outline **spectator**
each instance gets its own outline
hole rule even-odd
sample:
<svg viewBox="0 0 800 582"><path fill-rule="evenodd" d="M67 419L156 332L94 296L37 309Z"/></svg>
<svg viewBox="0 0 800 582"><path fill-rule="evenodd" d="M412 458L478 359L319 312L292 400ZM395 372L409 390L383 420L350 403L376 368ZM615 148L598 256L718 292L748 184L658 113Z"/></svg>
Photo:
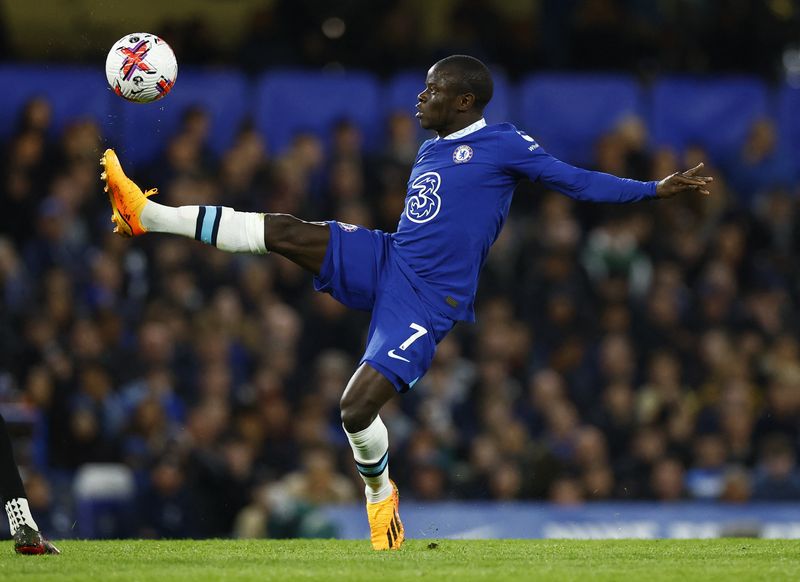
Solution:
<svg viewBox="0 0 800 582"><path fill-rule="evenodd" d="M753 499L774 501L797 500L800 496L800 473L797 468L796 461L796 452L790 441L784 435L772 435L764 441L760 452L758 466L753 487Z"/></svg>
<svg viewBox="0 0 800 582"><path fill-rule="evenodd" d="M327 503L338 504L355 502L358 498L352 481L335 471L334 458L328 450L320 448L307 451L304 456L303 467L300 471L288 474L282 481L287 493L294 498L305 501L311 504L322 504Z"/></svg>
<svg viewBox="0 0 800 582"><path fill-rule="evenodd" d="M726 167L729 177L731 187L737 193L740 204L747 208L753 208L759 198L776 189L784 188L791 184L793 177L793 170L791 161L782 149L778 148L778 131L773 120L766 118L759 118L752 123L747 139L738 153Z"/></svg>
<svg viewBox="0 0 800 582"><path fill-rule="evenodd" d="M711 433L704 435L698 435L694 443L695 451L693 464L686 474L686 488L690 496L697 499L717 499L726 493L726 487L732 487L731 477L726 467L726 447L722 436L716 433ZM728 490L727 495L733 495L732 491Z"/></svg>
<svg viewBox="0 0 800 582"><path fill-rule="evenodd" d="M684 474L684 468L681 462L677 459L669 457L664 457L656 462L652 469L650 480L650 485L652 493L654 499L664 502L668 502L679 501L685 497Z"/></svg>

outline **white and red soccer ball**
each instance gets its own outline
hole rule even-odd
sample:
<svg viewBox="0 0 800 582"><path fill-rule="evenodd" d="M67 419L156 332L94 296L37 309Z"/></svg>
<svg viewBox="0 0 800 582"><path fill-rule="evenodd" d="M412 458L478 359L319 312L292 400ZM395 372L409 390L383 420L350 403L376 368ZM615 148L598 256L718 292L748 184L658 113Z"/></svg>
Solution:
<svg viewBox="0 0 800 582"><path fill-rule="evenodd" d="M155 101L167 95L174 85L178 70L176 58L170 46L158 36L147 33L133 33L125 36L115 43L109 52L106 61L106 74L109 85L116 94L130 101L146 103Z"/></svg>

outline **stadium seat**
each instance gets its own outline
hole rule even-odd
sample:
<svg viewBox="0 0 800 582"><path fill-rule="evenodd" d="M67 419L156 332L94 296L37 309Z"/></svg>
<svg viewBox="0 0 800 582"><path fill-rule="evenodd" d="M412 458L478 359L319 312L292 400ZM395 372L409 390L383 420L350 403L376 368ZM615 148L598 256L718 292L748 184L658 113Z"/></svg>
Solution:
<svg viewBox="0 0 800 582"><path fill-rule="evenodd" d="M3 87L0 103L0 139L8 139L16 130L19 116L29 100L41 96L47 98L52 107L52 137L57 137L68 123L84 117L93 118L103 128L110 122L111 102L114 96L108 88L102 68L82 68L54 65L47 66L5 65L0 66L0 83Z"/></svg>
<svg viewBox="0 0 800 582"><path fill-rule="evenodd" d="M82 538L107 539L120 538L132 535L135 531L134 522L135 483L133 473L130 468L122 464L110 463L90 463L84 465L78 470L74 480L73 491L76 505L78 536Z"/></svg>
<svg viewBox="0 0 800 582"><path fill-rule="evenodd" d="M593 149L598 138L613 127L624 117L631 114L641 115L643 111L641 88L635 80L626 76L600 75L548 74L529 77L521 83L519 92L520 128L534 137L548 152L571 163L586 165L593 161Z"/></svg>
<svg viewBox="0 0 800 582"><path fill-rule="evenodd" d="M382 98L384 115L397 111L405 111L412 115L416 112L415 107L417 100L417 95L424 89L425 73L418 71L409 71L394 76L385 85ZM505 75L493 72L494 86L494 95L485 112L485 117L488 123L495 123L513 121L511 90L510 85Z"/></svg>
<svg viewBox="0 0 800 582"><path fill-rule="evenodd" d="M280 153L290 144L293 137L299 132L308 131L324 137L338 120L346 119L356 124L364 134L367 148L377 145L381 129L382 109L379 99L380 92L378 82L373 76L363 73L340 73L297 71L285 71L266 74L259 79L256 89L255 122L260 132L264 135L270 149L274 153Z"/></svg>
<svg viewBox="0 0 800 582"><path fill-rule="evenodd" d="M166 98L151 104L131 103L118 98L116 103L122 118L122 139L120 153L129 165L150 162L164 148L166 140L175 136L180 126L183 114L190 106L199 106L210 114L211 123L209 147L217 156L230 147L240 126L249 113L250 104L248 85L243 74L232 71L191 70L180 70L174 88Z"/></svg>
<svg viewBox="0 0 800 582"><path fill-rule="evenodd" d="M780 130L781 145L789 154L794 163L796 170L796 178L800 179L800 86L793 86L785 85L780 91L778 99L778 126Z"/></svg>
<svg viewBox="0 0 800 582"><path fill-rule="evenodd" d="M702 145L716 161L724 160L741 146L754 120L768 113L768 92L763 83L756 79L746 78L724 78L704 79L684 77L662 79L654 85L652 97L652 132L656 143L670 146L679 151L694 144Z"/></svg>

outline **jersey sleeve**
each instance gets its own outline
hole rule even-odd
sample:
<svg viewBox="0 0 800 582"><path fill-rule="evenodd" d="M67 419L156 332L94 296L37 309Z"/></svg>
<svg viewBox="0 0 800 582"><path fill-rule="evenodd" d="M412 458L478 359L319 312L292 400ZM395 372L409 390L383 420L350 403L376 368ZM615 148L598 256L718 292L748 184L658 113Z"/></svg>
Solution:
<svg viewBox="0 0 800 582"><path fill-rule="evenodd" d="M544 151L534 139L523 132L506 132L501 136L500 163L504 170L520 177L526 177L533 181L539 181L548 187L577 200L611 203L622 203L633 202L656 197L657 181L645 182L617 177L609 174L587 170L573 166L561 161Z"/></svg>

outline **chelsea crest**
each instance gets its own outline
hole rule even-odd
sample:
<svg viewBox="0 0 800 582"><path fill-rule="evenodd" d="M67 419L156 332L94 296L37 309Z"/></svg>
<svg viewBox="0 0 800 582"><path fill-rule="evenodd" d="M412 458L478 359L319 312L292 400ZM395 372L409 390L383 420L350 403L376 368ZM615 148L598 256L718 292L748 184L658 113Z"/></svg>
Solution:
<svg viewBox="0 0 800 582"><path fill-rule="evenodd" d="M464 163L469 161L473 156L473 152L472 148L468 145L462 144L455 149L453 153L453 161L458 164Z"/></svg>

